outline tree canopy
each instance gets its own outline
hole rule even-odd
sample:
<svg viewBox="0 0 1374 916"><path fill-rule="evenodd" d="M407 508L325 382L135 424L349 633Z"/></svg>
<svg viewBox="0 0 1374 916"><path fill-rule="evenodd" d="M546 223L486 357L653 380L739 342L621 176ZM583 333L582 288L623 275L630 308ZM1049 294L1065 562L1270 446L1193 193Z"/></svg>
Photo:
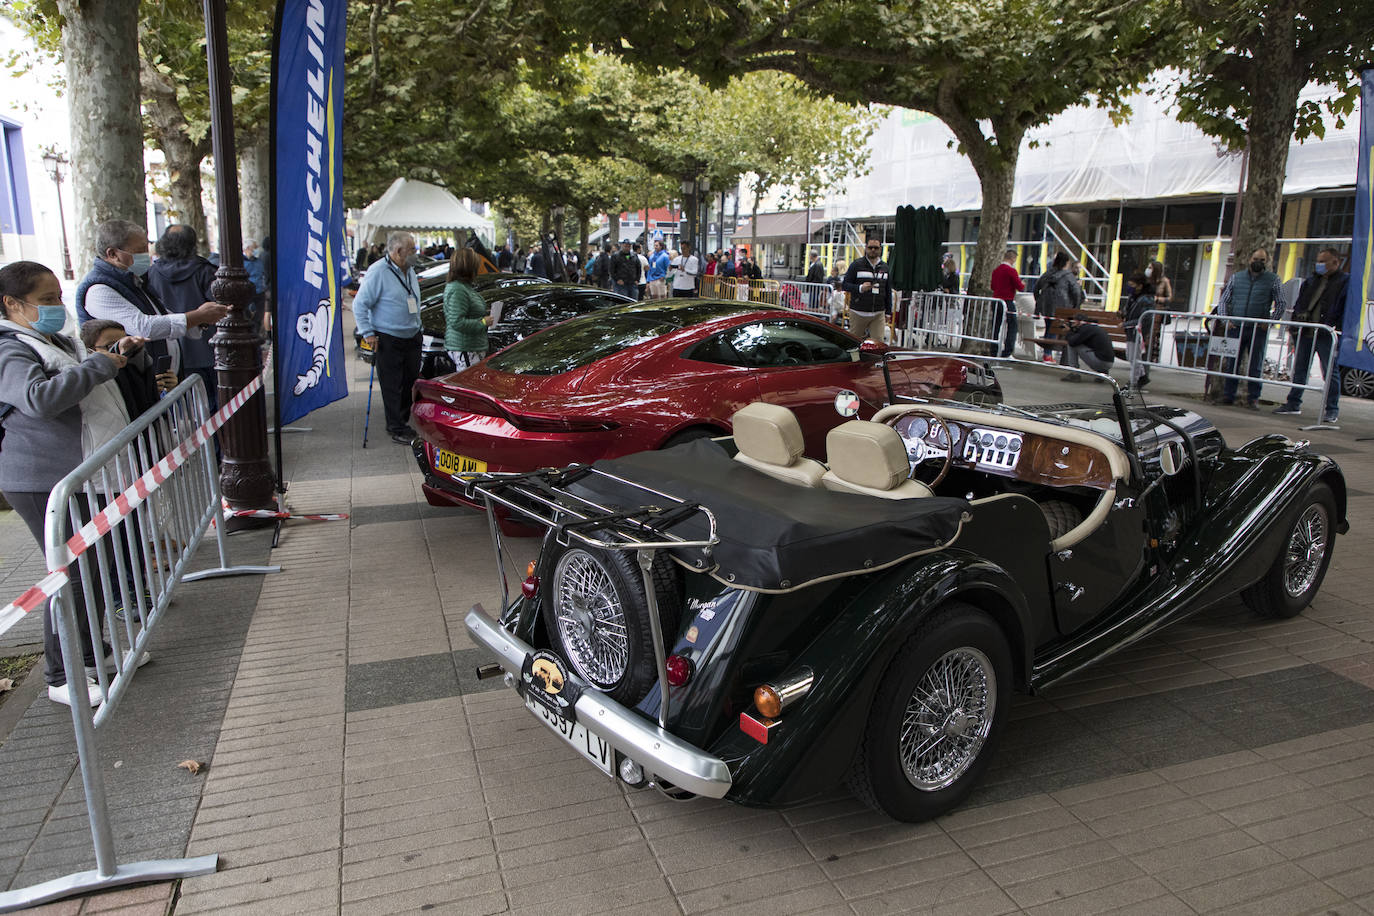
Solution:
<svg viewBox="0 0 1374 916"><path fill-rule="evenodd" d="M1249 168L1240 223L1232 247L1238 261L1257 248L1272 249L1277 234L1290 140L1324 136L1327 116L1340 124L1354 113L1360 86L1353 73L1360 65L1374 63L1374 19L1344 0L1187 0L1183 3L1196 33L1185 73L1177 84L1178 115L1235 150L1248 147ZM1330 88L1323 96L1299 101L1303 89L1313 83Z"/></svg>
<svg viewBox="0 0 1374 916"><path fill-rule="evenodd" d="M947 124L978 174L983 194L983 209L973 285L983 289L1007 235L1016 162L1027 130L1078 104L1094 101L1124 114L1126 96L1157 67L1173 60L1180 49L1176 7L1164 0L958 0L937 6L904 0L878 0L858 8L842 0L761 0L745 5L725 0L643 6L635 0L612 0L599 16L571 20L598 46L648 66L669 60L715 82L744 71L780 70L841 101L882 103L930 112Z"/></svg>

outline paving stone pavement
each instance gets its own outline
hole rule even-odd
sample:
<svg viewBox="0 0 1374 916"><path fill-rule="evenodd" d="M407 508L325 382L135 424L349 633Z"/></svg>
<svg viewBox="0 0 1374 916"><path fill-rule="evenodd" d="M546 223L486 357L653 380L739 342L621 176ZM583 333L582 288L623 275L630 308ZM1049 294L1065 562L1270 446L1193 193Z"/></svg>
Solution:
<svg viewBox="0 0 1374 916"><path fill-rule="evenodd" d="M1351 524L1314 606L1294 621L1263 622L1232 601L1140 644L1041 696L1017 699L1007 738L982 787L956 813L924 825L895 824L839 792L781 812L701 800L685 803L623 788L582 764L498 685L472 676L481 655L460 622L472 602L497 607L499 590L483 518L425 506L413 458L373 427L368 449L360 448L367 372L353 362L353 397L310 415L312 432L286 436L290 506L297 512L348 512L348 523L290 522L274 551L262 533L234 537L236 560L280 562L283 574L248 580L214 580L187 588L102 743L124 857L220 854L217 874L40 907L47 913L804 913L1374 913L1374 576L1366 559L1374 470L1361 435L1374 436L1374 402L1343 403L1344 429L1298 434L1302 419L1207 407L1233 445L1266 431L1306 437L1339 460L1349 480ZM0 748L0 873L10 888L91 864L67 713L38 698ZM10 513L0 514L0 584L15 592L42 571ZM523 569L536 544L512 541L512 569ZM187 756L210 763L198 777L174 768ZM35 640L18 627L4 645Z"/></svg>

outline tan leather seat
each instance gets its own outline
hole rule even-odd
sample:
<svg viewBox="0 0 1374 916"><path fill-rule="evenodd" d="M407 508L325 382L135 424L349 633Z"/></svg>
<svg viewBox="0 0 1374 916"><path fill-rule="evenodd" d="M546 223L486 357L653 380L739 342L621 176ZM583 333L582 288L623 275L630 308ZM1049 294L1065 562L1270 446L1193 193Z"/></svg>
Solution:
<svg viewBox="0 0 1374 916"><path fill-rule="evenodd" d="M734 439L738 450L736 460L778 479L803 486L819 488L826 469L820 462L802 457L804 446L803 435L795 415L788 408L764 402L756 402L738 410L732 418Z"/></svg>
<svg viewBox="0 0 1374 916"><path fill-rule="evenodd" d="M871 421L851 420L831 430L827 436L827 458L830 468L821 481L825 487L834 491L857 493L891 499L919 498L933 495L929 487L908 477L910 469L905 448L900 436L892 427Z"/></svg>

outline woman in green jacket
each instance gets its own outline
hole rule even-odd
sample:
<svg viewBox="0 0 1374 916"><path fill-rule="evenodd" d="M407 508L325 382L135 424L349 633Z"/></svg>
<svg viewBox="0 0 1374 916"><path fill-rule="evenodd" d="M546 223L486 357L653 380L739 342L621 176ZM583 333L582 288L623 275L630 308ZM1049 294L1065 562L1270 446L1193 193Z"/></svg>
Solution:
<svg viewBox="0 0 1374 916"><path fill-rule="evenodd" d="M455 252L451 262L444 293L445 347L459 370L472 366L486 357L488 348L487 329L491 322L486 301L470 286L476 275L479 263L476 253L467 247Z"/></svg>

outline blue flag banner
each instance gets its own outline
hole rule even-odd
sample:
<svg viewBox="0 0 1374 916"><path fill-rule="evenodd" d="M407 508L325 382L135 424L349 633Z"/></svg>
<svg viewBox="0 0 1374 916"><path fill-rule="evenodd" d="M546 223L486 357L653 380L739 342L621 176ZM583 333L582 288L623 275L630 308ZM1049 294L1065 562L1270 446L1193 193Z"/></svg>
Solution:
<svg viewBox="0 0 1374 916"><path fill-rule="evenodd" d="M281 426L348 394L341 314L341 280L345 225L342 197L342 126L346 0L279 0L272 65L272 106L271 129L273 189L274 300L276 304L276 392Z"/></svg>
<svg viewBox="0 0 1374 916"><path fill-rule="evenodd" d="M1361 124L1356 182L1356 200L1350 271L1339 364L1374 372L1374 270L1370 270L1372 258L1371 243L1374 238L1374 122L1374 68L1362 70L1361 105Z"/></svg>

